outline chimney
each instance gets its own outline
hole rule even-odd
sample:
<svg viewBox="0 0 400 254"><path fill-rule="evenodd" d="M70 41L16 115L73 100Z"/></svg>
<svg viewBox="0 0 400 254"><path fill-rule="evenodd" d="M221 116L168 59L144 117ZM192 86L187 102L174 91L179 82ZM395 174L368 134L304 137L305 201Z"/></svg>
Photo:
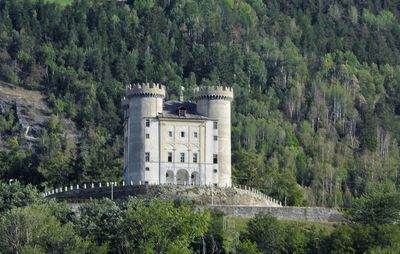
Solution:
<svg viewBox="0 0 400 254"><path fill-rule="evenodd" d="M182 102L184 101L184 95L183 94L184 88L185 87L181 86L179 98L179 101Z"/></svg>

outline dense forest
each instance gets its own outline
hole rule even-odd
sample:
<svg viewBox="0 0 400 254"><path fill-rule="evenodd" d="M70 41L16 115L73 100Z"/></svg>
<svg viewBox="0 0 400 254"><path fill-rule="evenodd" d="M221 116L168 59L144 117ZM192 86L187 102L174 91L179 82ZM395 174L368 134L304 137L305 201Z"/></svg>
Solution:
<svg viewBox="0 0 400 254"><path fill-rule="evenodd" d="M180 86L184 86L188 99L195 85L226 85L234 88L236 98L233 104L232 131L234 182L254 187L289 205L315 205L337 207L350 207L357 198L376 192L389 193L398 191L400 159L399 149L400 129L400 10L396 1L319 1L205 0L199 1L183 0L73 1L66 6L39 0L0 0L0 80L28 89L42 91L46 96L52 115L35 146L25 146L12 106L0 115L0 127L2 148L0 152L0 176L2 180L15 179L44 188L63 184L120 180L122 176L122 114L120 104L127 84L135 82L159 82L167 85L169 99L177 98ZM79 142L71 142L62 135L64 127L59 118L71 119L80 131Z"/></svg>

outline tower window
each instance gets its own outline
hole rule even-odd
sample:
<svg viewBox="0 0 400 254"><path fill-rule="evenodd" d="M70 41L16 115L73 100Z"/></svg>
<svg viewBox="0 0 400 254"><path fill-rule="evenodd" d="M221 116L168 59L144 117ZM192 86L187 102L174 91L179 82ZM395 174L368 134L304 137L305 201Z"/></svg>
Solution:
<svg viewBox="0 0 400 254"><path fill-rule="evenodd" d="M149 167L145 167L145 168L146 171L150 171L150 168Z"/></svg>
<svg viewBox="0 0 400 254"><path fill-rule="evenodd" d="M198 133L196 132L193 133L194 138L197 138L198 137Z"/></svg>
<svg viewBox="0 0 400 254"><path fill-rule="evenodd" d="M216 173L219 171L216 169L214 169L213 172Z"/></svg>
<svg viewBox="0 0 400 254"><path fill-rule="evenodd" d="M185 132L181 132L181 137L184 138L185 136Z"/></svg>
<svg viewBox="0 0 400 254"><path fill-rule="evenodd" d="M168 133L169 137L172 137L172 131L169 131Z"/></svg>
<svg viewBox="0 0 400 254"><path fill-rule="evenodd" d="M218 129L218 122L214 121L213 124L213 129Z"/></svg>
<svg viewBox="0 0 400 254"><path fill-rule="evenodd" d="M215 154L213 156L213 162L214 164L218 164L218 156L219 155Z"/></svg>
<svg viewBox="0 0 400 254"><path fill-rule="evenodd" d="M180 153L180 162L185 162L185 153Z"/></svg>
<svg viewBox="0 0 400 254"><path fill-rule="evenodd" d="M218 136L215 135L213 138L215 142L216 141L218 140Z"/></svg>
<svg viewBox="0 0 400 254"><path fill-rule="evenodd" d="M148 162L150 161L150 154L151 153L147 152L145 154L145 161Z"/></svg>
<svg viewBox="0 0 400 254"><path fill-rule="evenodd" d="M168 159L167 157L168 161L168 162L172 162L172 152L168 152Z"/></svg>
<svg viewBox="0 0 400 254"><path fill-rule="evenodd" d="M149 139L150 138L150 134L148 133L146 133L146 139Z"/></svg>
<svg viewBox="0 0 400 254"><path fill-rule="evenodd" d="M193 153L193 163L197 163L198 161L198 154L197 153Z"/></svg>
<svg viewBox="0 0 400 254"><path fill-rule="evenodd" d="M150 120L148 119L147 118L145 123L146 127L150 127Z"/></svg>

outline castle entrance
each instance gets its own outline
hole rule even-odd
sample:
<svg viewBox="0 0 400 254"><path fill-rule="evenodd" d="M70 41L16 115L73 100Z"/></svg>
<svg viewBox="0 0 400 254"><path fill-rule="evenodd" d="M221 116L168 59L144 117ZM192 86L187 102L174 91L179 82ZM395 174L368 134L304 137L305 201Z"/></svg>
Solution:
<svg viewBox="0 0 400 254"><path fill-rule="evenodd" d="M200 182L200 174L197 172L193 172L191 175L191 181L192 185L198 185L202 184Z"/></svg>
<svg viewBox="0 0 400 254"><path fill-rule="evenodd" d="M189 183L189 176L188 171L184 169L180 169L180 171L179 169L176 175L176 180L178 185L190 184Z"/></svg>
<svg viewBox="0 0 400 254"><path fill-rule="evenodd" d="M169 184L174 184L174 172L172 170L168 170L166 173L166 183Z"/></svg>

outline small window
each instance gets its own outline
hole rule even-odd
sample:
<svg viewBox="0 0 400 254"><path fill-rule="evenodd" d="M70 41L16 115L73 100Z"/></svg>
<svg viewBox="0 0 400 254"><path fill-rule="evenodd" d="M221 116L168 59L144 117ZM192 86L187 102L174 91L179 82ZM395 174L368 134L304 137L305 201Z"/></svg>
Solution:
<svg viewBox="0 0 400 254"><path fill-rule="evenodd" d="M144 182L146 185L150 183L147 181Z"/></svg>
<svg viewBox="0 0 400 254"><path fill-rule="evenodd" d="M215 154L213 156L213 162L214 164L218 164L218 156L219 155Z"/></svg>
<svg viewBox="0 0 400 254"><path fill-rule="evenodd" d="M149 167L145 167L145 168L146 171L150 171L150 168Z"/></svg>
<svg viewBox="0 0 400 254"><path fill-rule="evenodd" d="M213 122L213 129L218 129L218 122Z"/></svg>
<svg viewBox="0 0 400 254"><path fill-rule="evenodd" d="M181 132L181 137L184 138L185 136L185 132Z"/></svg>
<svg viewBox="0 0 400 254"><path fill-rule="evenodd" d="M169 131L168 133L169 137L172 137L172 131Z"/></svg>
<svg viewBox="0 0 400 254"><path fill-rule="evenodd" d="M218 136L215 135L213 138L215 142L216 141L218 140Z"/></svg>
<svg viewBox="0 0 400 254"><path fill-rule="evenodd" d="M150 134L148 133L146 133L146 139L149 139L150 138Z"/></svg>
<svg viewBox="0 0 400 254"><path fill-rule="evenodd" d="M147 152L145 154L145 161L148 162L150 161L150 154L151 153Z"/></svg>
<svg viewBox="0 0 400 254"><path fill-rule="evenodd" d="M198 133L196 132L195 131L193 135L195 139L196 138L198 137Z"/></svg>
<svg viewBox="0 0 400 254"><path fill-rule="evenodd" d="M180 153L180 162L185 162L185 153Z"/></svg>
<svg viewBox="0 0 400 254"><path fill-rule="evenodd" d="M197 153L193 153L193 163L197 163L198 161L198 154Z"/></svg>
<svg viewBox="0 0 400 254"><path fill-rule="evenodd" d="M216 169L214 169L213 172L216 173L219 171Z"/></svg>
<svg viewBox="0 0 400 254"><path fill-rule="evenodd" d="M146 119L146 124L145 122L146 126L146 127L150 127L150 120L148 119Z"/></svg>
<svg viewBox="0 0 400 254"><path fill-rule="evenodd" d="M172 152L168 152L168 162L172 162Z"/></svg>

